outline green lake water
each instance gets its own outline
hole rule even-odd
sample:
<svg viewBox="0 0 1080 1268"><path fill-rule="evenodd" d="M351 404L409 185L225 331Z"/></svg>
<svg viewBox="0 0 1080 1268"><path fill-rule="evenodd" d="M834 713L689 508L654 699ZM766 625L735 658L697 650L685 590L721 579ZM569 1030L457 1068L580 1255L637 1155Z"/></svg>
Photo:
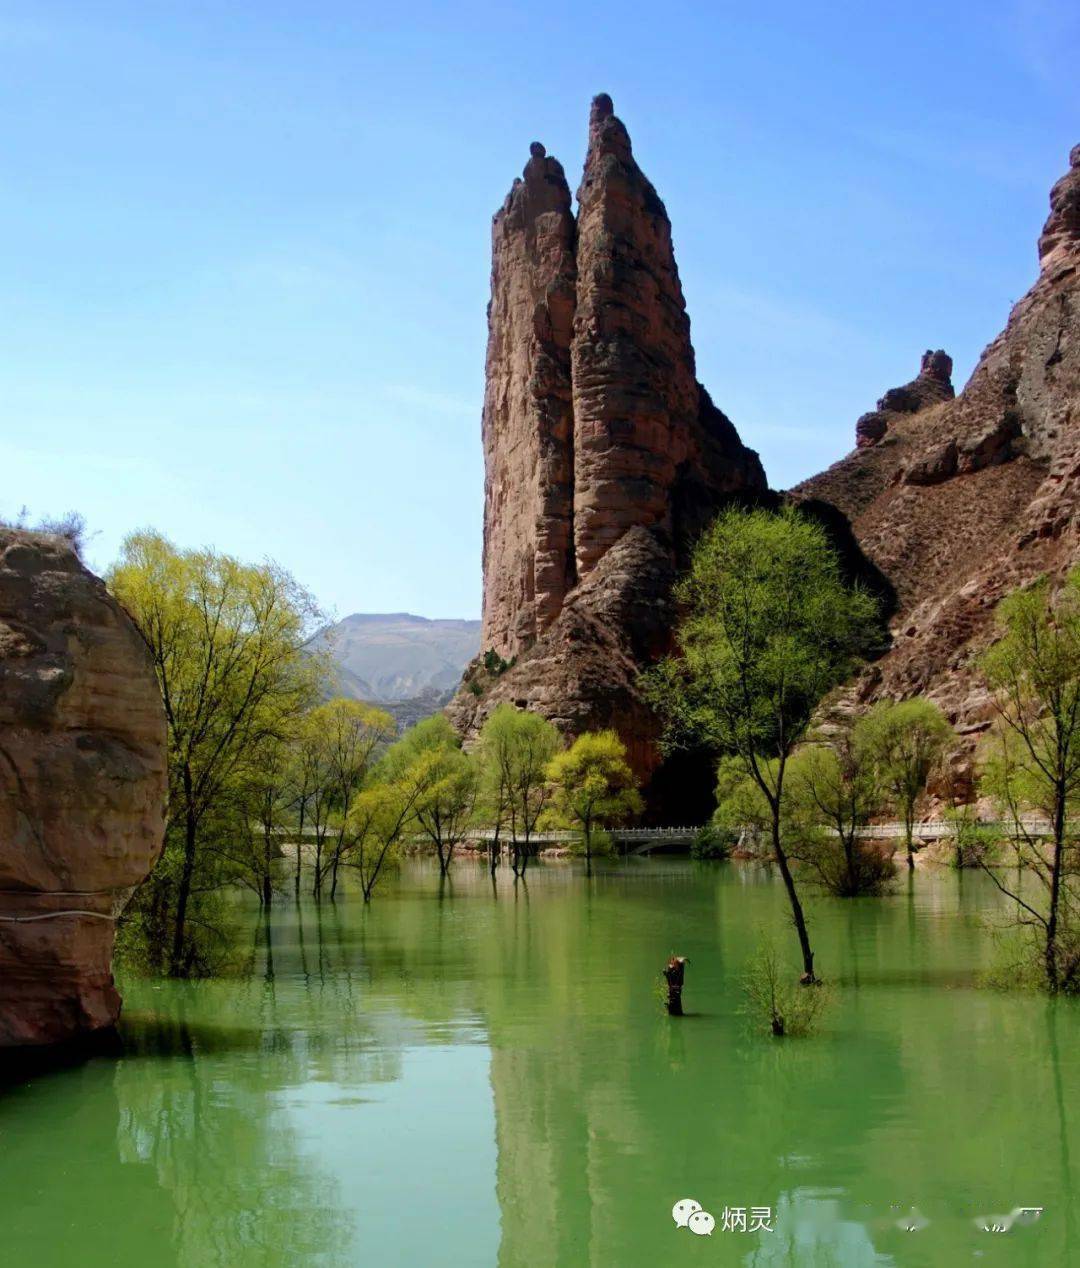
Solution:
<svg viewBox="0 0 1080 1268"><path fill-rule="evenodd" d="M445 1265L1063 1265L1080 1263L1080 1006L994 992L977 985L992 945L983 920L1005 904L984 875L927 871L882 900L811 900L809 912L819 966L837 997L817 1037L779 1042L748 1032L738 982L760 925L793 943L778 880L754 866L655 859L608 865L587 879L579 865L540 864L516 887L506 872L494 893L483 866L462 859L449 886L419 862L388 878L369 909L352 893L332 906L278 904L268 924L249 911L255 971L245 979L183 984L126 978L121 1052L14 1082L0 1090L0 1263L22 1266ZM658 999L659 970L671 950L689 956L684 1019L668 1019ZM711 1237L674 1226L671 1205L692 1197L718 1220ZM723 1208L770 1208L773 1232L721 1231ZM986 1233L974 1221L1026 1205L1046 1208L1034 1224Z"/></svg>

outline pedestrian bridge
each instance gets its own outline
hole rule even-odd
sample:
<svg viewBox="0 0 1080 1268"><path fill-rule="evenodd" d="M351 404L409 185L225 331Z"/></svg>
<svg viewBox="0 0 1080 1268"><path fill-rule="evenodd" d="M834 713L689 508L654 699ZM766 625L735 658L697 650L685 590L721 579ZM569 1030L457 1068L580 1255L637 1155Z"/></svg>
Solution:
<svg viewBox="0 0 1080 1268"><path fill-rule="evenodd" d="M687 849L701 830L701 826L678 826L673 827L623 828L604 829L605 833L616 845L623 854L647 854L654 851ZM582 832L573 830L551 830L534 833L529 840L533 849L554 848L582 843ZM489 842L495 839L495 829L479 829L469 833L468 840L476 842ZM505 828L499 835L500 845L509 846L511 838Z"/></svg>

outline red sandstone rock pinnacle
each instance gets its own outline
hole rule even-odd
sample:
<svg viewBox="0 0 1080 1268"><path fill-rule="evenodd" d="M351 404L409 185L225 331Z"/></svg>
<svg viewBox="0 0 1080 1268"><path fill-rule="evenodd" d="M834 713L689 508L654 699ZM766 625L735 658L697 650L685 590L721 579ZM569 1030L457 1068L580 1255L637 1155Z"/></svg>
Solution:
<svg viewBox="0 0 1080 1268"><path fill-rule="evenodd" d="M492 288L483 430L486 468L483 644L506 657L518 655L551 627L572 587L585 579L610 547L632 526L653 531L674 562L726 492L765 486L760 464L696 381L690 333L665 207L633 158L629 136L605 93L591 103L588 148L575 223L562 167L535 141L522 180L516 181L493 226Z"/></svg>
<svg viewBox="0 0 1080 1268"><path fill-rule="evenodd" d="M483 429L485 464L483 647L518 662L494 678L474 664L448 712L462 734L473 737L490 711L503 700L541 712L570 737L594 727L615 727L627 744L637 774L646 779L659 766L659 722L638 691L638 671L669 649L672 629L671 585L696 536L731 494L765 490L762 465L696 380L694 352L665 207L634 159L629 135L604 93L592 102L587 153L575 221L562 167L538 144L493 223L493 261Z"/></svg>
<svg viewBox="0 0 1080 1268"><path fill-rule="evenodd" d="M529 161L493 221L491 294L482 433L485 459L483 646L513 657L557 616L572 579L572 437L570 343L575 297L574 225L570 192L561 165L534 141Z"/></svg>

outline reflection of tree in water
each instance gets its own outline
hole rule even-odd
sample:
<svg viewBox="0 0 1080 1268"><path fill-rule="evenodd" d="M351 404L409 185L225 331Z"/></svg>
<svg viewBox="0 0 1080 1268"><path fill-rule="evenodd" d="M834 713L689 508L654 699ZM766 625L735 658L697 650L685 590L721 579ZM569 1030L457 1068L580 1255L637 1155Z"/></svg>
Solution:
<svg viewBox="0 0 1080 1268"><path fill-rule="evenodd" d="M672 1251L663 1203L688 1194L717 1205L771 1205L779 1214L775 1236L715 1245L729 1263L753 1252L753 1263L856 1264L878 1255L909 1263L916 1246L959 1262L973 1251L973 1216L1031 1192L1071 1193L1066 1127L1055 1111L1047 1044L1032 1031L1039 1002L976 990L976 969L987 945L976 919L989 897L978 877L967 877L962 891L952 875L873 906L823 902L816 911L823 961L839 986L840 1006L817 1039L780 1045L744 1036L736 983L755 920L775 918L768 879L702 885L694 872L669 869L654 887L631 875L602 875L589 889L569 874L542 868L526 888L500 885L496 900L480 907L480 878L460 868L453 905L435 915L418 903L394 913L394 936L382 935L374 981L391 989L394 974L419 983L406 997L428 1022L461 1007L478 1009L489 1036L496 1119L502 1265L665 1262ZM669 1024L650 997L659 964L672 948L692 957L687 1004L713 1013ZM1057 1229L1020 1230L1009 1252L1069 1256L1075 1238ZM917 1241L895 1224L915 1204L934 1226ZM1054 1157L1041 1179L1033 1162L1052 1144ZM424 978L438 965L438 992Z"/></svg>
<svg viewBox="0 0 1080 1268"><path fill-rule="evenodd" d="M297 927L294 918L291 938L285 923L257 925L256 972L247 982L147 983L129 990L129 1009L123 1029L124 1056L115 1070L114 1085L119 1107L117 1146L122 1162L149 1164L174 1203L173 1239L178 1265L349 1262L352 1226L333 1181L321 1167L316 1143L300 1139L287 1109L289 1091L315 1081L362 1085L400 1077L401 1027L364 1009L358 999L354 972L340 942L320 934L320 922L308 913L307 927ZM165 990L169 1004L143 1016L138 1005Z"/></svg>
<svg viewBox="0 0 1080 1268"><path fill-rule="evenodd" d="M299 1137L285 1107L291 1090L313 1082L361 1084L399 1078L403 1050L414 1043L488 1042L495 1111L502 1265L671 1263L670 1201L688 1194L712 1206L769 1204L780 1213L774 1238L712 1239L720 1262L854 1264L876 1253L909 1263L916 1240L896 1230L887 1206L916 1204L933 1219L933 1251L956 1263L971 1255L970 1215L1044 1192L1071 1193L1066 1105L1075 1079L1066 1056L1076 1017L1063 1011L1059 1057L1040 1021L1042 1003L972 990L978 957L977 878L953 879L873 905L823 904L815 912L822 965L837 984L842 1006L814 1040L779 1045L745 1037L736 983L756 924L784 918L767 875L673 866L642 879L633 866L584 879L567 869L541 868L526 885L490 884L485 870L462 861L441 893L431 870L410 874L365 912L347 903L276 911L270 924L252 926L258 974L246 983L204 983L171 993L167 1024L129 1026L129 1056L115 1074L127 1156L149 1162L174 1199L182 1262L244 1262L286 1247L294 1259L349 1257L350 1234L340 1192L319 1166L318 1146ZM659 969L671 949L691 956L686 1018L673 1025L652 996ZM1066 1262L1076 1244L1070 1205L1068 1222L1012 1242Z"/></svg>

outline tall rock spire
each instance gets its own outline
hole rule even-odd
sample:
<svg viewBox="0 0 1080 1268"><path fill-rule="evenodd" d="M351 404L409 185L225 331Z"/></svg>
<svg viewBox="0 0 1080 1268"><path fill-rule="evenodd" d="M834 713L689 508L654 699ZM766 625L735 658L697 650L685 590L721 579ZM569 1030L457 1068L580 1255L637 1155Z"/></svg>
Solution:
<svg viewBox="0 0 1080 1268"><path fill-rule="evenodd" d="M629 136L605 93L592 102L587 156L578 195L578 299L572 348L575 470L575 551L578 576L585 577L608 548L633 524L653 528L670 541L673 531L671 493L679 466L690 456L690 429L698 414L699 395L684 299L673 253L670 224L663 203L633 157Z"/></svg>
<svg viewBox="0 0 1080 1268"><path fill-rule="evenodd" d="M569 190L562 166L534 141L530 159L493 221L491 293L482 432L485 460L483 646L509 659L528 647L558 614L572 579L572 425L570 347L575 297L575 227Z"/></svg>
<svg viewBox="0 0 1080 1268"><path fill-rule="evenodd" d="M577 302L573 343L575 566L579 580L586 577L609 547L632 525L646 526L684 563L689 543L716 512L719 497L732 492L765 489L766 481L757 455L742 445L734 428L697 382L688 316L673 250L670 223L663 203L635 160L626 127L614 114L611 98L603 93L592 100L585 171L578 192Z"/></svg>

